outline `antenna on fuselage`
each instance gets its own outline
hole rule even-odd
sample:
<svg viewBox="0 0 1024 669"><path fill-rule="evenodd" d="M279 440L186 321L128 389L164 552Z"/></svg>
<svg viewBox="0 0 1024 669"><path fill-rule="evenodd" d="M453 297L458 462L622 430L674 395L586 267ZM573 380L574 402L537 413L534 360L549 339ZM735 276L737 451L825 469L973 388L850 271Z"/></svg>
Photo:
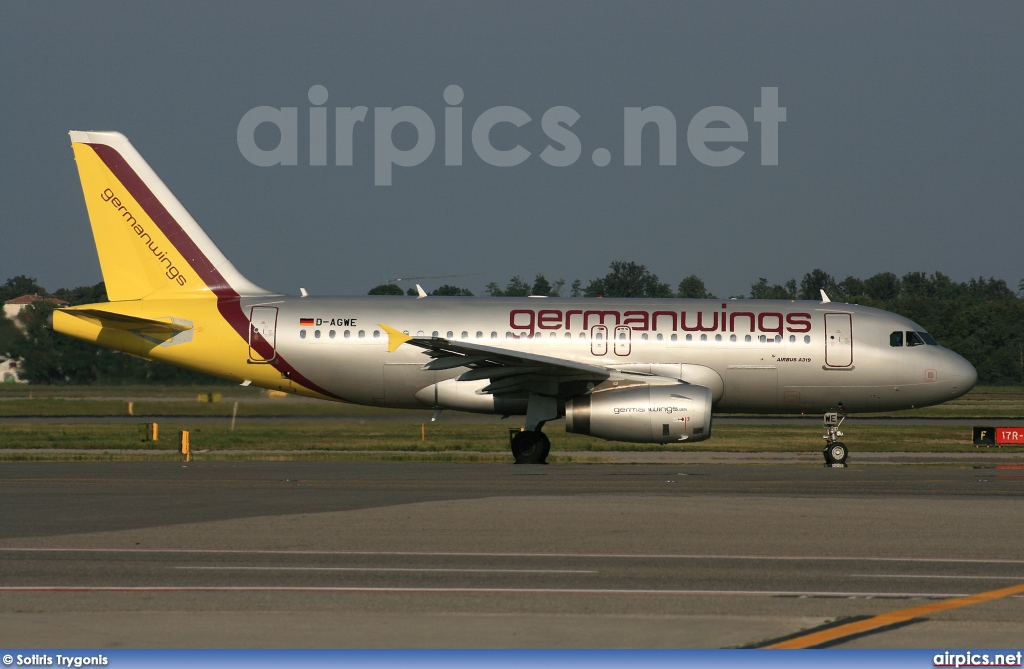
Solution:
<svg viewBox="0 0 1024 669"><path fill-rule="evenodd" d="M827 303L831 302L831 301L825 292L823 288L818 290L820 290L821 297L822 299L822 303Z"/></svg>

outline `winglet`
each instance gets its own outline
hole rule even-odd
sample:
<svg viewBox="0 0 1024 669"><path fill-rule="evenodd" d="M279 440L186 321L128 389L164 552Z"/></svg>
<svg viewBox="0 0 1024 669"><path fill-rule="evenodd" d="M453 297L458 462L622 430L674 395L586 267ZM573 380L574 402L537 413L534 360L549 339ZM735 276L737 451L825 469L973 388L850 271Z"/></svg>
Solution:
<svg viewBox="0 0 1024 669"><path fill-rule="evenodd" d="M388 345L388 352L392 353L403 344L414 338L402 332L388 326L386 324L380 323L380 327L387 333L389 338Z"/></svg>
<svg viewBox="0 0 1024 669"><path fill-rule="evenodd" d="M416 288L418 296L418 299L427 297L428 295L427 294L422 287L418 284L416 284Z"/></svg>
<svg viewBox="0 0 1024 669"><path fill-rule="evenodd" d="M819 289L820 291L821 296L822 300L822 303L827 303L831 302L831 301L823 289Z"/></svg>

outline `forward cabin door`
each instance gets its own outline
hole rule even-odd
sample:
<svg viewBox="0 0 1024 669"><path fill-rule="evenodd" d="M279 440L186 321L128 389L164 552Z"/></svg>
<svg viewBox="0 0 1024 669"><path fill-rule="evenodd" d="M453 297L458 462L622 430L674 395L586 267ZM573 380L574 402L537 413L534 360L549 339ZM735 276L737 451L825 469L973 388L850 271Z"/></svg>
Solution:
<svg viewBox="0 0 1024 669"><path fill-rule="evenodd" d="M251 308L249 334L249 358L252 363L265 363L272 362L276 357L276 327L278 312L278 307L255 306Z"/></svg>
<svg viewBox="0 0 1024 669"><path fill-rule="evenodd" d="M853 363L852 316L848 313L825 313L825 358L827 366L839 368L850 367Z"/></svg>

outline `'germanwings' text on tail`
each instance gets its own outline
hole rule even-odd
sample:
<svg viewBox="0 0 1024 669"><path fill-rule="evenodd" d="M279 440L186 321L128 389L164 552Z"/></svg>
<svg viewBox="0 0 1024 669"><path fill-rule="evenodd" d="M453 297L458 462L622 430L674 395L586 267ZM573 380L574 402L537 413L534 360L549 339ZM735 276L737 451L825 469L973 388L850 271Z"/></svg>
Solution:
<svg viewBox="0 0 1024 669"><path fill-rule="evenodd" d="M71 132L71 138L109 302L56 310L53 325L56 331L128 353L251 384L319 398L395 408L447 409L525 416L524 430L511 441L516 462L544 462L551 444L542 429L547 422L564 417L567 431L613 440L684 445L710 438L712 411L767 413L838 413L892 410L939 403L966 393L976 383L975 369L960 356L938 345L922 327L900 316L868 307L823 301L455 298L357 297L294 297L271 292L252 284L231 264L125 137L115 132ZM833 424L826 435L825 462L842 466L848 452Z"/></svg>

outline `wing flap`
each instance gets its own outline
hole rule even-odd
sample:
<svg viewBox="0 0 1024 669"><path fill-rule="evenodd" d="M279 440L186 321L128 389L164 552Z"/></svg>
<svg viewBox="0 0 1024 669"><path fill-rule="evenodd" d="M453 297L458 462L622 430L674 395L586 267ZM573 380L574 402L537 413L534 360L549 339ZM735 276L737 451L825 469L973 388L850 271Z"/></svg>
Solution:
<svg viewBox="0 0 1024 669"><path fill-rule="evenodd" d="M596 385L620 373L602 366L498 347L434 337L413 337L386 325L380 325L389 334L389 351L392 352L405 343L419 348L432 359L422 369L433 371L469 367L468 371L458 377L458 381L490 381L479 392L487 394L534 392L547 395L568 394L571 388L575 395L589 382Z"/></svg>

